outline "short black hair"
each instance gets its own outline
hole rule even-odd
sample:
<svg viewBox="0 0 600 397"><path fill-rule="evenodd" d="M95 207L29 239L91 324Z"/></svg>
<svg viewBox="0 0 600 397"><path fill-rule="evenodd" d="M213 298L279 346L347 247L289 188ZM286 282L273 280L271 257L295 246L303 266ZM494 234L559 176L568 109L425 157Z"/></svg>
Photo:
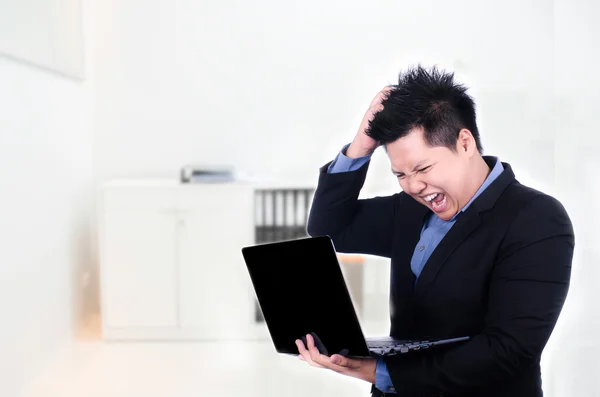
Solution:
<svg viewBox="0 0 600 397"><path fill-rule="evenodd" d="M474 137L478 151L483 154L483 150L476 122L475 104L472 97L467 94L467 87L454 81L454 73L447 72L439 69L435 66L428 69L419 65L399 74L398 84L393 86L382 103L384 108L373 117L365 133L383 146L405 136L415 129L422 128L426 142L431 146L446 146L455 152L459 131L464 128L468 129Z"/></svg>

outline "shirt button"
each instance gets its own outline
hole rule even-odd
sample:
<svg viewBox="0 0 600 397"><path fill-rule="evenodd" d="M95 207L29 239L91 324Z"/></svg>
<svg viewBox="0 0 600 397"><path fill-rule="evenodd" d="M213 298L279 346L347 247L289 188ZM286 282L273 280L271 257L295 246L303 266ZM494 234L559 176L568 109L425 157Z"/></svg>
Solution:
<svg viewBox="0 0 600 397"><path fill-rule="evenodd" d="M425 248L422 244L419 248L420 251L423 251Z"/></svg>

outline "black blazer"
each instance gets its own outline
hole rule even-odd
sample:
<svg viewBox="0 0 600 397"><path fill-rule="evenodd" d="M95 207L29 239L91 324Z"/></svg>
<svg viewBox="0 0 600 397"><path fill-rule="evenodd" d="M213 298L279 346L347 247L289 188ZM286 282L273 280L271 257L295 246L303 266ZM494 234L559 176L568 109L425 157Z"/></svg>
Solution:
<svg viewBox="0 0 600 397"><path fill-rule="evenodd" d="M542 396L540 365L540 355L554 327L568 292L574 246L574 235L571 222L564 208L555 198L518 183L509 164L503 163L504 171L460 216L426 263L416 285L410 262L425 219L430 210L403 192L385 197L358 200L369 164L356 171L327 175L328 164L321 168L307 227L309 235L329 235L339 252L372 254L391 258L390 336L400 338L472 336L471 340L462 344L390 357L385 359L394 386L399 396L424 396L436 393L455 396L486 396L527 397ZM490 168L495 164L496 157L484 157Z"/></svg>

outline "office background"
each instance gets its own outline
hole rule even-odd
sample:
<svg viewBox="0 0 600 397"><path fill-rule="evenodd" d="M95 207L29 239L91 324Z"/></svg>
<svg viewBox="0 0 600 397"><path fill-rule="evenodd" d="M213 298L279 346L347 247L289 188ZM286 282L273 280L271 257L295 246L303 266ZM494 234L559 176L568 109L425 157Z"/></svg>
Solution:
<svg viewBox="0 0 600 397"><path fill-rule="evenodd" d="M597 132L600 53L598 49L600 4L590 0L464 1L294 1L102 0L1 0L0 7L0 240L3 248L0 252L0 396L233 396L242 392L257 395L368 395L368 384L311 368L289 357L277 356L264 335L227 341L211 336L163 334L160 342L144 340L144 330L129 333L130 340L117 342L103 339L101 242L104 188L119 183L177 190L181 202L193 201L208 218L194 218L197 235L209 238L220 212L219 197L243 197L239 212L229 213L220 230L245 230L236 241L245 242L254 231L253 189L310 189L316 184L317 170L351 140L372 97L409 65L420 63L454 69L459 80L472 87L485 151L511 163L520 181L550 193L563 202L574 222L577 239L570 296L543 358L544 390L549 397L591 395L600 391L598 286L600 250L596 198L600 196L600 139ZM159 321L168 321L172 310L152 291L174 292L159 282L160 269L148 276L138 261L138 273L129 272L112 291L132 291L131 296L110 295L113 307L123 307L117 318L151 320L156 313L164 314ZM386 331L388 263L378 258L346 258L350 266L363 266L353 282L360 295L365 324L375 332ZM191 163L234 168L238 180L218 195L215 185L196 186L199 197L213 197L207 203L185 196L177 182L181 166ZM390 194L398 189L382 150L375 154L363 195ZM198 279L214 265L201 251L193 251ZM221 264L234 273L239 286L245 282L245 269L232 259ZM191 283L189 288L200 312L213 302L202 301ZM237 296L251 317L251 297ZM143 316L134 310L158 299ZM148 297L131 303L137 287ZM217 278L214 293L229 287ZM190 322L201 328L202 318L189 317ZM212 246L231 255L231 246ZM151 197L137 190L128 197ZM224 304L221 311L242 309Z"/></svg>

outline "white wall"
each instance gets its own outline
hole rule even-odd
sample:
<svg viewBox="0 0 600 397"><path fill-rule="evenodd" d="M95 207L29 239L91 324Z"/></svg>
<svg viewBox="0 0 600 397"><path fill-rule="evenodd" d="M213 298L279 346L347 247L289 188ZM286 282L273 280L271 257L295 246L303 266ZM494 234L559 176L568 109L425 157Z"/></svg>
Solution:
<svg viewBox="0 0 600 397"><path fill-rule="evenodd" d="M83 79L84 58L83 54L81 4L84 0L0 0L0 55L72 78Z"/></svg>
<svg viewBox="0 0 600 397"><path fill-rule="evenodd" d="M95 144L97 181L124 176L176 176L181 164L188 162L231 163L243 172L279 175L283 177L313 177L319 164L330 159L343 143L351 139L370 100L382 86L395 80L399 69L417 61L436 62L458 70L459 76L475 86L474 91L481 105L484 138L490 150L536 124L546 106L536 103L551 93L552 64L552 5L544 0L530 1L524 4L516 0L482 6L475 1L449 2L442 1L418 2L382 0L359 6L340 1L273 2L268 0L211 2L184 0L172 2L107 0L97 6L96 80L98 86L95 111ZM523 118L521 125L514 126L514 112ZM543 136L545 131L536 126L536 135ZM508 17L512 22L509 30L503 21Z"/></svg>
<svg viewBox="0 0 600 397"><path fill-rule="evenodd" d="M232 164L245 174L315 181L316 170L351 139L372 96L384 85L394 81L399 69L416 62L435 63L456 70L458 77L473 87L486 151L514 164L519 179L557 195L565 203L576 225L578 242L571 295L544 362L548 396L569 396L599 389L597 371L599 315L592 302L597 301L598 226L600 218L593 204L600 191L597 175L600 146L596 131L600 64L595 39L600 33L593 23L600 12L598 4L590 0L548 2L543 0L490 2L432 0L419 2L381 0L358 5L347 2L306 0L302 2L158 0L105 0L93 3L92 32L88 60L92 64L93 98L89 82L79 83L0 57L0 229L0 310L3 320L0 330L0 395L13 397L70 338L82 307L81 274L88 270L88 227L94 216L92 202L97 184L116 177L147 176L176 176L181 164L192 162ZM367 185L373 191L389 191L396 188L383 153L376 154Z"/></svg>
<svg viewBox="0 0 600 397"><path fill-rule="evenodd" d="M571 212L579 235L572 291L568 307L544 360L546 392L551 396L568 396L567 390L589 391L596 367L585 364L591 356L585 350L597 352L598 344L588 337L598 326L598 311L589 303L596 298L594 258L598 258L597 233L591 226L589 197L598 190L596 157L600 146L592 142L597 118L591 106L598 103L597 51L594 40L600 33L592 22L599 9L592 0L548 2L544 0L490 2L437 0L416 2L385 0L362 2L306 0L302 2L246 1L145 0L131 1L106 0L95 6L94 80L97 85L94 112L95 183L118 177L176 176L183 163L231 164L244 174L315 182L317 167L332 158L342 145L351 139L371 98L384 85L395 81L399 69L418 62L435 63L456 70L458 78L470 85L479 108L479 123L486 151L512 163L519 180L558 196ZM382 152L377 154L366 185L374 192L397 189ZM559 347L585 333L575 353ZM587 378L588 383L578 382L579 377Z"/></svg>
<svg viewBox="0 0 600 397"><path fill-rule="evenodd" d="M554 142L544 115L552 104L553 20L553 4L540 0L523 3L516 0L494 4L471 1L448 2L441 0L422 2L381 0L368 3L333 1L276 2L271 0L210 2L189 0L165 1L131 1L105 0L94 5L94 81L96 85L94 113L95 180L98 184L117 177L176 177L183 163L232 164L240 173L262 179L288 179L315 184L318 167L331 159L344 144L351 140L372 97L385 85L396 81L399 70L417 62L434 63L456 70L459 78L472 86L480 108L480 122L486 149L550 185L554 170L535 166L528 154L548 155ZM377 152L365 187L374 193L395 191L397 186L383 152ZM511 143L520 138L522 146Z"/></svg>
<svg viewBox="0 0 600 397"><path fill-rule="evenodd" d="M2 318L0 329L0 396L15 397L63 347L71 342L82 308L80 274L83 266L89 263L89 225L91 206L92 174L91 125L87 92L84 85L53 74L0 57L0 247L0 311Z"/></svg>
<svg viewBox="0 0 600 397"><path fill-rule="evenodd" d="M555 2L555 28L554 75L555 103L552 114L556 138L555 145L555 184L557 194L569 211L574 224L576 236L576 246L570 294L548 349L552 353L546 355L545 383L555 396L595 395L600 388L600 366L597 361L600 354L600 344L597 338L600 333L600 309L597 303L600 298L598 283L600 279L600 233L598 229L600 214L592 203L600 192L600 178L597 173L600 168L600 137L598 133L600 77L597 72L600 67L600 52L597 43L600 32L596 22L600 12L599 2L581 0L573 2L562 1Z"/></svg>
<svg viewBox="0 0 600 397"><path fill-rule="evenodd" d="M171 2L105 0L94 5L93 79L96 85L94 112L95 183L118 177L177 177L180 166L187 163L232 164L241 173L263 179L281 178L315 184L318 167L333 157L343 144L351 140L372 97L386 84L396 81L399 70L417 62L436 63L454 70L462 81L470 85L480 108L480 124L486 149L527 172L544 186L553 184L553 167L538 167L536 159L542 156L552 162L553 133L546 115L553 103L553 4L540 0L523 3L516 0L494 4L471 1L449 2L438 0L426 2L380 0L364 6L338 1L275 2L270 0L209 2L186 0ZM375 193L398 189L383 151L375 155L366 187Z"/></svg>

